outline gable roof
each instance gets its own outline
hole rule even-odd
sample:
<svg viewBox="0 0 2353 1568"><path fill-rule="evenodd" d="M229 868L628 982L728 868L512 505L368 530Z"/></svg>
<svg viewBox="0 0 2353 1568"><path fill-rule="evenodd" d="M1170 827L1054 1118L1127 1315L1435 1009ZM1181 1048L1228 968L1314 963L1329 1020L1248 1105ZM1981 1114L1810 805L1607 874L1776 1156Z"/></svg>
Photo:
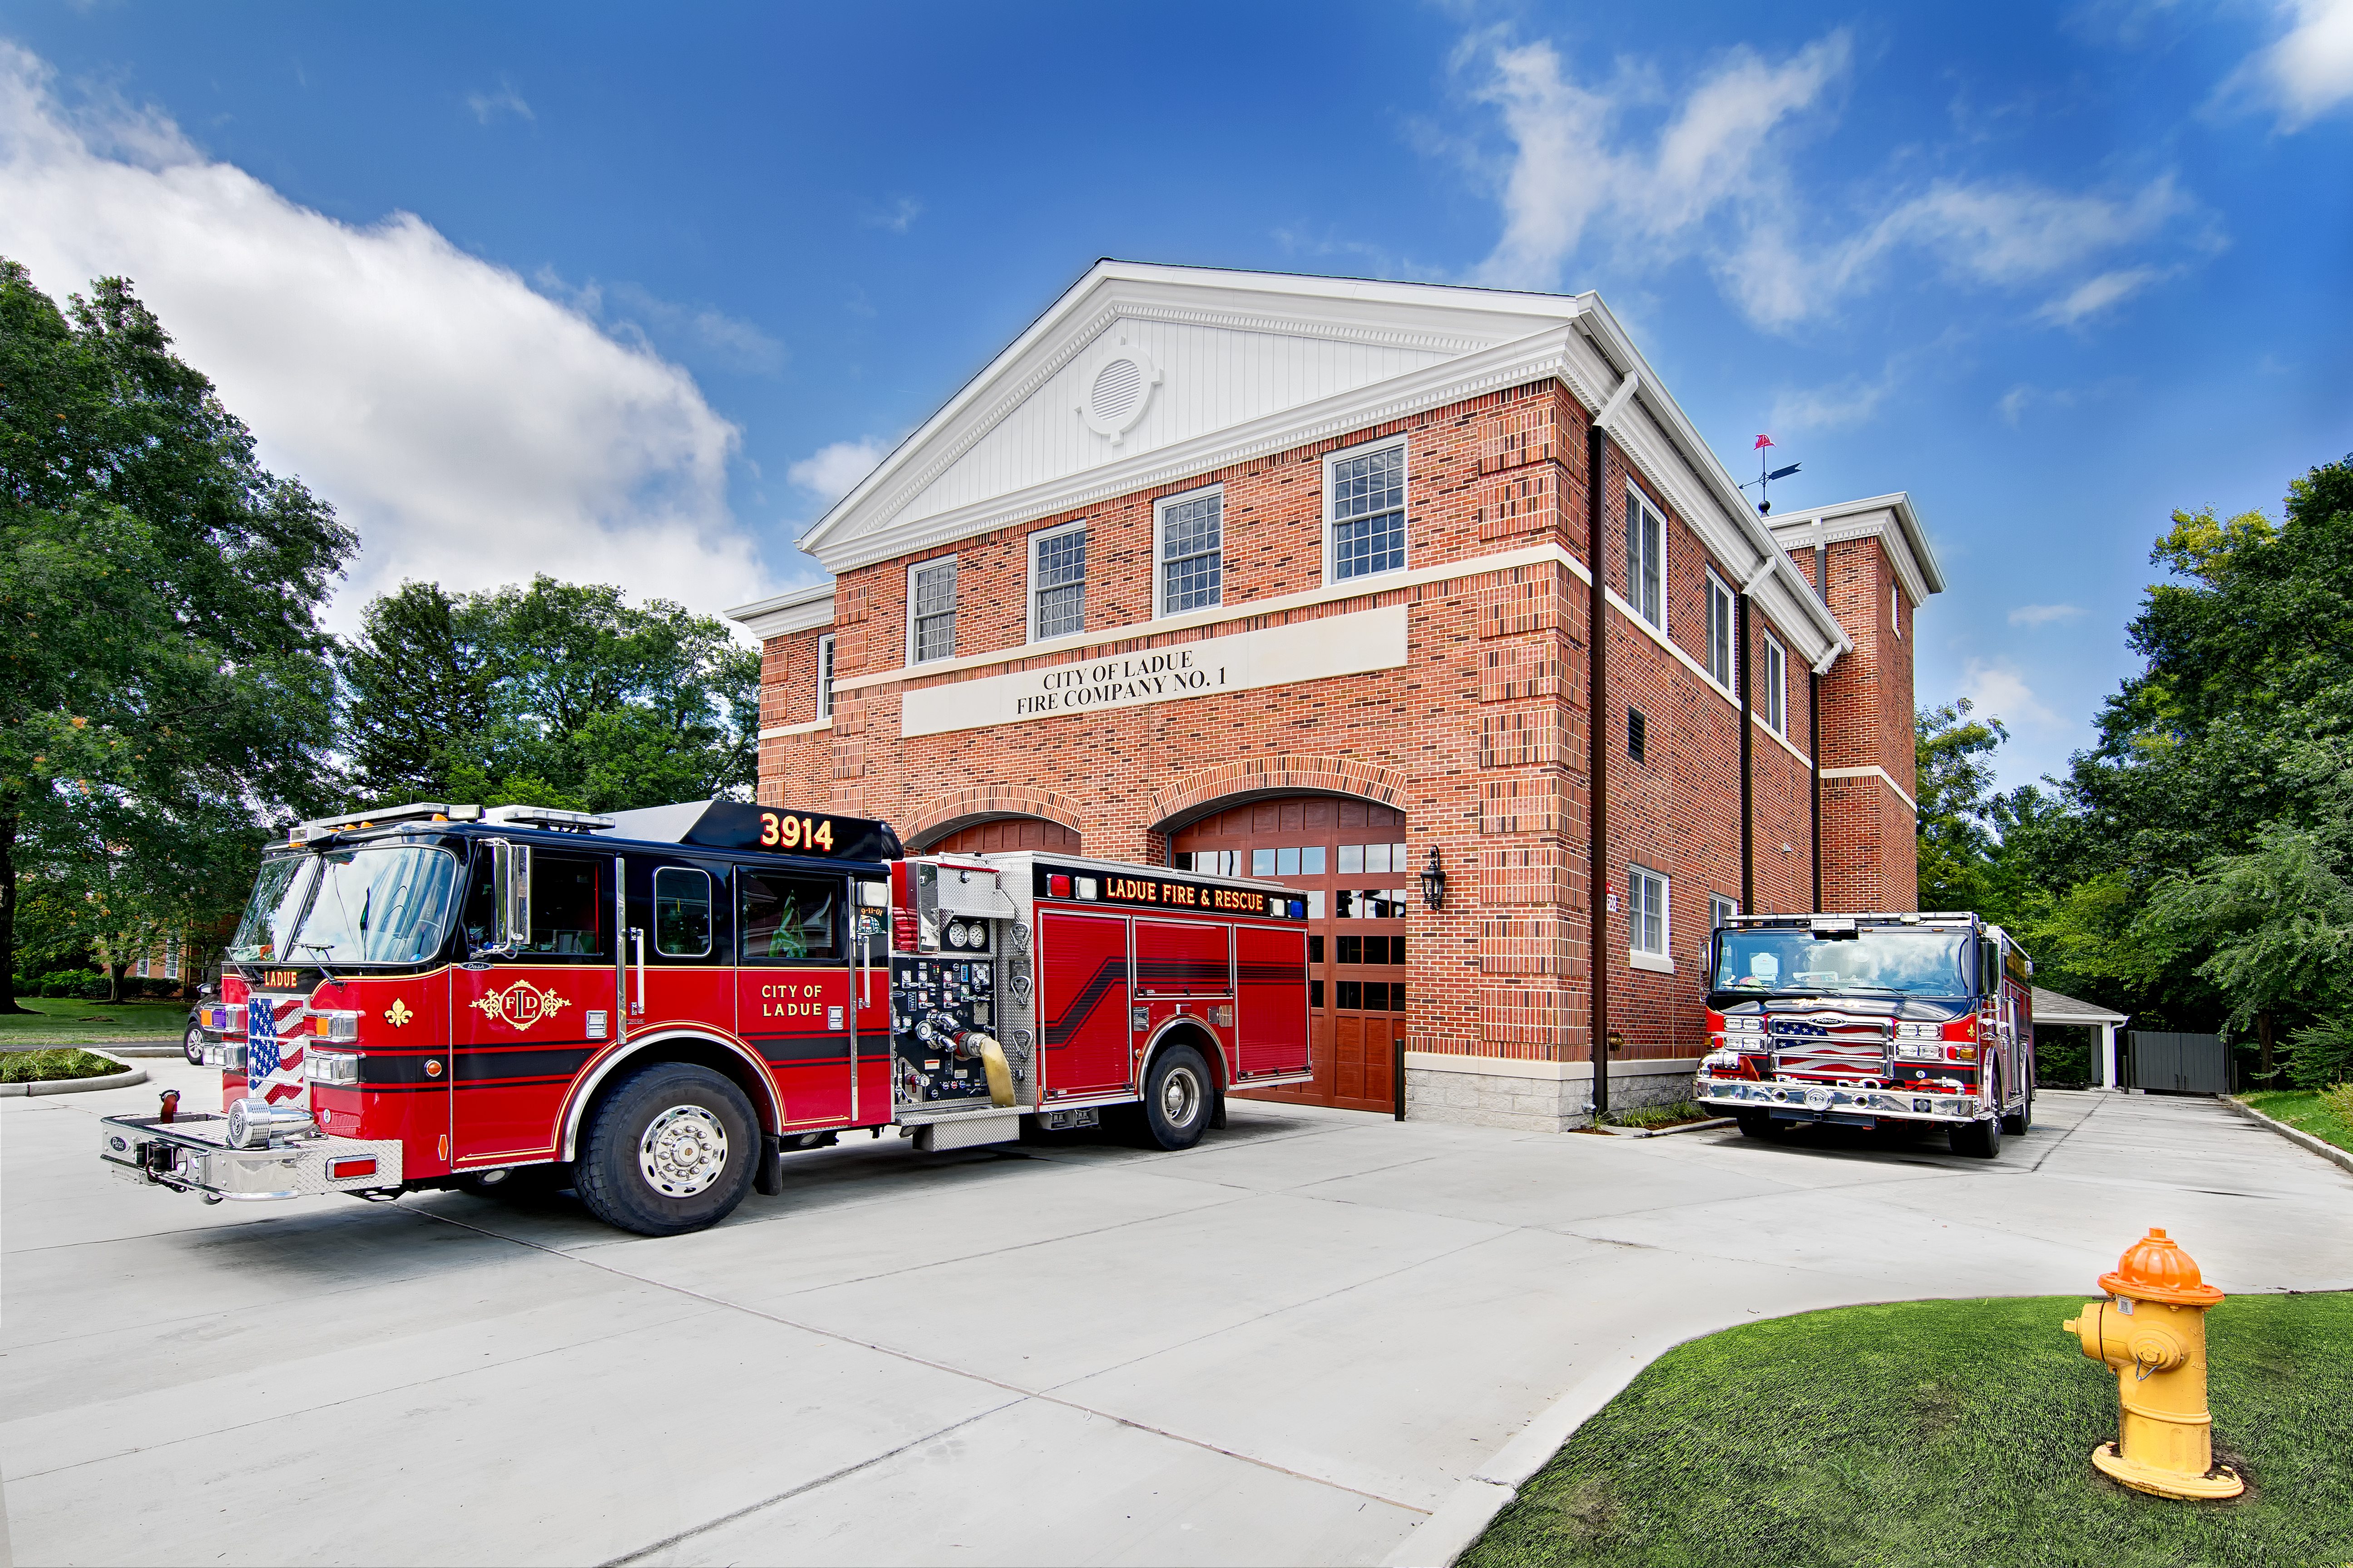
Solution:
<svg viewBox="0 0 2353 1568"><path fill-rule="evenodd" d="M1551 375L1606 421L1623 452L1730 568L1756 584L1761 605L1820 668L1852 644L1596 294L1564 296L1460 287L1166 266L1103 259L804 534L798 543L835 573L881 563Z"/></svg>

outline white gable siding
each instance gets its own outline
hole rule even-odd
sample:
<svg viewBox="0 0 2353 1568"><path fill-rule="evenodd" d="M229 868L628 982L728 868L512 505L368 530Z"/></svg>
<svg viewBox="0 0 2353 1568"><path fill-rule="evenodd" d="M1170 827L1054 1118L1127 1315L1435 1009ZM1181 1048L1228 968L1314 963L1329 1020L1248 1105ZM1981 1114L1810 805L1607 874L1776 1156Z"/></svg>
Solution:
<svg viewBox="0 0 2353 1568"><path fill-rule="evenodd" d="M1151 321L1122 320L1095 340L893 515L892 521L911 522L1170 445L1416 370L1448 356L1436 351ZM1162 376L1143 416L1118 444L1089 428L1076 412L1099 368L1123 339L1155 360Z"/></svg>

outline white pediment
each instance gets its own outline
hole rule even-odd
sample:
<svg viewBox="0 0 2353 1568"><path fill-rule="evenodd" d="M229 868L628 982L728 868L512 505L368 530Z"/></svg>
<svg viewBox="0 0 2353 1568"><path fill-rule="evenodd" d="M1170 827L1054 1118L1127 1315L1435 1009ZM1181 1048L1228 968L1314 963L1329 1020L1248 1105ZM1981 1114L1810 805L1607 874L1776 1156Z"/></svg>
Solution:
<svg viewBox="0 0 2353 1568"><path fill-rule="evenodd" d="M1127 478L1140 487L1162 481L1154 456L1215 452L1221 433L1252 429L1563 325L1577 314L1575 300L1485 290L1105 262L1097 265L1038 322L828 514L800 542L836 571L1086 502Z"/></svg>

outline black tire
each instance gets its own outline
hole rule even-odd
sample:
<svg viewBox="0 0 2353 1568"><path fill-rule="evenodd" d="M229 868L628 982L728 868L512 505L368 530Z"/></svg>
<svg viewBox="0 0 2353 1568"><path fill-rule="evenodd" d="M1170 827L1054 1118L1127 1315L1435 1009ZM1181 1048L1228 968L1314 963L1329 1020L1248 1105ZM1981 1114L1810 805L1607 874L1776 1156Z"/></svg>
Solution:
<svg viewBox="0 0 2353 1568"><path fill-rule="evenodd" d="M1736 1115L1738 1130L1746 1138L1762 1141L1774 1141L1779 1137L1781 1129L1767 1111L1738 1111Z"/></svg>
<svg viewBox="0 0 2353 1568"><path fill-rule="evenodd" d="M2033 1087L2031 1082L2027 1085L2024 1101L2015 1112L2004 1115L2001 1119L2001 1129L2004 1133L2012 1136L2022 1136L2030 1130L2032 1121Z"/></svg>
<svg viewBox="0 0 2353 1568"><path fill-rule="evenodd" d="M1951 1128L1949 1131L1949 1146L1954 1154L1980 1159L1993 1159L2001 1147L2003 1118L1990 1117Z"/></svg>
<svg viewBox="0 0 2353 1568"><path fill-rule="evenodd" d="M716 1071L689 1063L653 1063L630 1074L607 1093L596 1109L575 1170L575 1188L590 1213L617 1228L649 1237L674 1236L707 1227L730 1214L752 1189L762 1151L759 1127L751 1104L736 1085Z"/></svg>
<svg viewBox="0 0 2353 1568"><path fill-rule="evenodd" d="M1197 1145L1209 1125L1216 1099L1215 1082L1199 1050L1188 1044L1175 1044L1155 1056L1145 1088L1143 1111L1146 1129L1153 1142L1164 1150L1179 1151Z"/></svg>
<svg viewBox="0 0 2353 1568"><path fill-rule="evenodd" d="M191 1024L184 1034L183 1044L184 1057L190 1065L201 1067L205 1064L205 1048L206 1045L203 1029L198 1025Z"/></svg>

